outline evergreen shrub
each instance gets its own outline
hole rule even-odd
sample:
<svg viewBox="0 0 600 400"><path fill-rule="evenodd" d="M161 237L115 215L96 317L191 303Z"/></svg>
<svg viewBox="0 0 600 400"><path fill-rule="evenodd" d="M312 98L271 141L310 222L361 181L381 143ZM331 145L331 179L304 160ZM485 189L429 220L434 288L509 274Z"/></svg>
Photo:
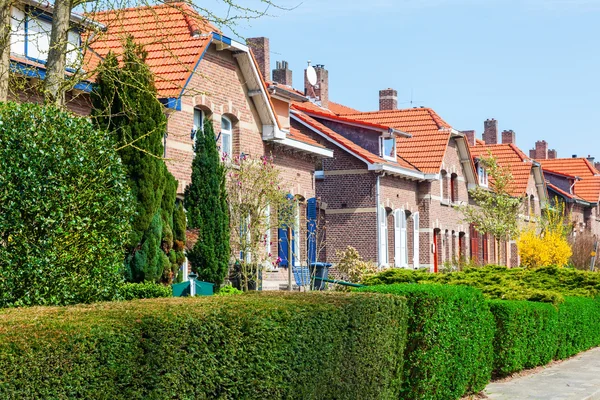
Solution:
<svg viewBox="0 0 600 400"><path fill-rule="evenodd" d="M558 350L556 356L557 359L563 359L578 354L578 353L600 345L600 299L570 297L566 297L564 302L558 309Z"/></svg>
<svg viewBox="0 0 600 400"><path fill-rule="evenodd" d="M145 299L167 297L172 297L172 289L170 285L166 285L149 282L145 282L143 283L125 283L120 287L119 294L119 298L123 300Z"/></svg>
<svg viewBox="0 0 600 400"><path fill-rule="evenodd" d="M524 369L532 368L549 363L557 355L559 326L557 309L551 304L523 301L492 300L488 303L496 323L496 328L494 340L494 376L505 376Z"/></svg>
<svg viewBox="0 0 600 400"><path fill-rule="evenodd" d="M359 289L360 292L388 293L403 296L407 299L409 318L404 370L402 376L403 384L400 399L457 399L467 393L476 393L483 389L491 378L493 355L492 343L494 332L494 321L487 304L479 290L465 287L434 285L395 284L375 286Z"/></svg>
<svg viewBox="0 0 600 400"><path fill-rule="evenodd" d="M401 297L369 294L299 294L275 293L268 294L139 300L69 307L40 307L25 309L8 309L0 311L0 399L20 398L137 399L398 399L407 321L406 301Z"/></svg>

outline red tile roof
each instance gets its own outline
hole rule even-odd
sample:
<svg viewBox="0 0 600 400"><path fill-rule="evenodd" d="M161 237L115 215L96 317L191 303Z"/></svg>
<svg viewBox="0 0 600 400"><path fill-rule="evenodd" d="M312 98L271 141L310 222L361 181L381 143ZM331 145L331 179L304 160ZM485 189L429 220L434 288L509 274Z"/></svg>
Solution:
<svg viewBox="0 0 600 400"><path fill-rule="evenodd" d="M347 114L357 113L361 112L355 109L341 104L330 101L328 103L328 109L334 113L339 115L343 114Z"/></svg>
<svg viewBox="0 0 600 400"><path fill-rule="evenodd" d="M514 196L522 196L526 194L528 184L532 171L533 161L528 157L514 144L498 144L494 145L479 145L471 147L471 153L474 158L488 157L488 150L495 157L498 164L504 168L508 168L512 175L513 179L513 184L508 189L509 193Z"/></svg>
<svg viewBox="0 0 600 400"><path fill-rule="evenodd" d="M593 203L598 203L600 200L600 176L594 176L585 178L575 184L574 190L576 195L580 197L586 201Z"/></svg>
<svg viewBox="0 0 600 400"><path fill-rule="evenodd" d="M332 141L336 143L341 147L354 154L371 164L384 164L392 166L399 167L416 171L416 168L404 160L398 157L397 162L388 161L379 156L374 154L334 131L321 123L309 115L303 112L297 112L293 115L305 124L327 136Z"/></svg>
<svg viewBox="0 0 600 400"><path fill-rule="evenodd" d="M577 196L570 194L554 185L549 182L546 182L547 187L568 198L573 199L577 197Z"/></svg>
<svg viewBox="0 0 600 400"><path fill-rule="evenodd" d="M99 32L95 38L91 41L90 46L100 57L105 57L111 50L117 54L121 53L123 40L129 35L133 35L135 42L143 45L148 54L146 61L155 76L155 82L159 97L179 97L187 81L203 53L209 44L212 32L220 32L215 27L203 19L188 3L179 2L151 6L112 10L93 14L91 18L105 25L107 29L103 32ZM87 71L93 70L99 61L98 57L87 54Z"/></svg>
<svg viewBox="0 0 600 400"><path fill-rule="evenodd" d="M535 160L541 163L543 168L562 173L575 176L582 178L591 177L595 175L600 175L600 172L585 158L558 158L556 159L541 159Z"/></svg>
<svg viewBox="0 0 600 400"><path fill-rule="evenodd" d="M435 111L429 108L413 108L408 109L342 114L343 117L389 126L411 134L413 138L397 138L397 154L425 173L439 173L450 138L451 128Z"/></svg>
<svg viewBox="0 0 600 400"><path fill-rule="evenodd" d="M324 148L326 147L322 145L308 134L292 126L288 135L288 138L314 146Z"/></svg>

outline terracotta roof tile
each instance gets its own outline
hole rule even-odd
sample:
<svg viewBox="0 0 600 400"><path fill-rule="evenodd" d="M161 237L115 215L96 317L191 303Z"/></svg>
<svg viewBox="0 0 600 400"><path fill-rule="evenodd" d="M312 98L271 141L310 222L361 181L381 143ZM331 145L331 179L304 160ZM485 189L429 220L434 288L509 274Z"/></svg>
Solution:
<svg viewBox="0 0 600 400"><path fill-rule="evenodd" d="M339 115L346 114L359 113L361 112L355 109L335 102L329 101L328 104L328 109L334 113Z"/></svg>
<svg viewBox="0 0 600 400"><path fill-rule="evenodd" d="M594 176L585 178L575 184L574 190L576 195L580 197L586 201L593 203L598 203L600 200L600 176Z"/></svg>
<svg viewBox="0 0 600 400"><path fill-rule="evenodd" d="M546 180L546 184L548 188L553 190L558 193L568 198L572 199L576 198L576 196L566 192L566 191L563 190L547 181Z"/></svg>
<svg viewBox="0 0 600 400"><path fill-rule="evenodd" d="M219 33L218 29L203 19L188 3L180 3L167 3L154 6L120 9L92 14L92 18L106 26L106 31L98 33L89 45L94 52L86 52L87 71L94 70L100 60L97 56L105 57L111 50L118 55L122 50L122 44L128 35L132 35L136 43L142 44L148 53L146 61L155 76L155 84L160 97L179 97L189 77L193 71L201 55L209 44L212 32Z"/></svg>
<svg viewBox="0 0 600 400"><path fill-rule="evenodd" d="M471 147L471 153L473 158L480 158L488 156L488 150L491 152L492 156L496 158L497 164L504 168L508 168L512 175L513 179L513 183L508 190L511 195L516 196L525 196L533 165L533 160L529 159L515 144L497 144L495 145L481 145Z"/></svg>
<svg viewBox="0 0 600 400"><path fill-rule="evenodd" d="M430 108L413 108L408 109L342 114L343 117L385 125L411 134L413 138L397 138L397 154L425 173L439 173L446 150L450 139L451 127Z"/></svg>
<svg viewBox="0 0 600 400"><path fill-rule="evenodd" d="M591 177L595 175L600 175L600 172L585 158L559 158L555 159L542 159L536 160L541 164L544 169L547 169L561 173L581 177L579 178Z"/></svg>
<svg viewBox="0 0 600 400"><path fill-rule="evenodd" d="M322 145L308 134L297 128L293 126L292 126L288 135L288 138L314 146L324 148L326 147Z"/></svg>

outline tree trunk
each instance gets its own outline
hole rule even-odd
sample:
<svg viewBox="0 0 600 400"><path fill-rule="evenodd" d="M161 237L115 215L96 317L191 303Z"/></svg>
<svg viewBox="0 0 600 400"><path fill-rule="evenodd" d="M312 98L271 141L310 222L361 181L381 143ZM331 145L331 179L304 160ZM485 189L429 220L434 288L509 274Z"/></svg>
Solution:
<svg viewBox="0 0 600 400"><path fill-rule="evenodd" d="M10 61L10 48L11 16L12 0L0 0L0 102L4 102L7 101L8 96Z"/></svg>
<svg viewBox="0 0 600 400"><path fill-rule="evenodd" d="M63 106L65 102L64 89L67 43L72 5L72 0L56 0L54 4L54 12L53 17L49 52L46 67L46 76L44 84L44 95L46 103L55 104L59 106Z"/></svg>

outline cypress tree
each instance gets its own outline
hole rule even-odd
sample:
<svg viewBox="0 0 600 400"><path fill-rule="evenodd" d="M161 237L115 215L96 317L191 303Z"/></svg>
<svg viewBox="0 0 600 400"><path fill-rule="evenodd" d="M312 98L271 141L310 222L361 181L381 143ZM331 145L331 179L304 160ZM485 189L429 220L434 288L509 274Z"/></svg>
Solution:
<svg viewBox="0 0 600 400"><path fill-rule="evenodd" d="M225 170L220 158L216 143L212 122L205 121L203 132L199 132L195 148L195 155L192 166L192 174L191 183L185 188L185 207L187 211L188 226L198 230L198 240L187 254L193 270L198 274L199 279L221 285L227 273L230 251L229 215L225 185Z"/></svg>
<svg viewBox="0 0 600 400"><path fill-rule="evenodd" d="M129 185L135 199L135 215L132 221L132 231L126 245L125 276L127 280L136 282L165 280L163 273L165 269L171 270L171 264L168 255L172 247L173 239L172 228L177 182L168 171L162 158L164 149L162 141L166 126L166 118L163 111L163 107L157 99L157 95L152 74L145 62L146 52L129 37L125 40L121 66L115 54L109 53L99 70L96 87L92 94L93 111L92 116L97 126L111 133L126 171Z"/></svg>

